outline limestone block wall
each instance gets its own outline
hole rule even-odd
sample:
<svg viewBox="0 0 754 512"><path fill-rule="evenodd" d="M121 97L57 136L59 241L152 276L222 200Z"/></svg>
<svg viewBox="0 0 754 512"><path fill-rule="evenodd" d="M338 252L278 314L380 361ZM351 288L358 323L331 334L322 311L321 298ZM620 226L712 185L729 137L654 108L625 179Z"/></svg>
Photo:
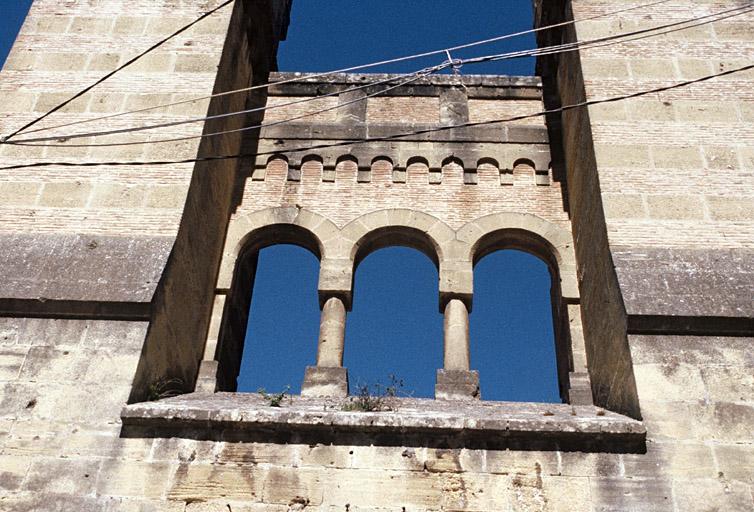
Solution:
<svg viewBox="0 0 754 512"><path fill-rule="evenodd" d="M752 319L751 187L740 185L753 171L748 161L750 120L747 115L752 74L748 72L638 99L570 111L562 114L562 135L586 333L600 333L601 343L586 348L593 382L601 383L603 370L616 382L626 375L625 369L611 360L611 353L630 352L641 415L648 429L648 454L624 459L625 476L633 475L632 482L615 481L600 491L613 497L624 496L620 509L663 509L663 496L674 495L675 510L751 509L750 485L751 435L740 430L752 417L752 392L749 375ZM550 99L552 107L611 97L676 83L743 65L751 53L751 15L631 43L583 51L540 63L546 86L558 91ZM537 3L543 24L565 19L585 20L540 44L588 39L679 21L728 9L745 3L676 1L599 20L585 18L614 11L615 2L583 1ZM644 473L650 460L661 472L647 480ZM684 457L698 462L676 474ZM616 405L623 401L621 396L608 397ZM603 392L598 383L596 398ZM627 344L620 339L627 332Z"/></svg>
<svg viewBox="0 0 754 512"><path fill-rule="evenodd" d="M751 338L723 338L685 337L682 355L674 345L649 336L632 337L631 344L642 398L657 397L655 405L645 408L650 438L646 454L427 448L305 443L291 439L285 444L235 439L200 441L187 438L120 437L120 409L128 394L146 329L146 323L69 320L4 319L0 325L2 397L0 411L0 506L7 511L94 510L222 511L227 510L280 511L297 510L332 511L358 510L524 510L528 511L637 510L751 510L752 456L747 425L733 405L717 406L687 398L689 389L723 403L750 392Z"/></svg>
<svg viewBox="0 0 754 512"><path fill-rule="evenodd" d="M170 312L176 296L182 310L187 296L196 301L199 312L202 301L211 300L211 281L221 248L219 228L227 219L237 176L237 160L214 166L212 173L196 170L194 165L121 165L67 168L58 166L4 172L0 178L0 193L4 199L0 235L8 249L1 254L4 277L0 291L0 308L5 314L152 319L151 340L146 351L165 352L169 340L183 337L167 324L177 323L189 331L201 331L210 314L190 313L189 322L177 320ZM2 131L6 135L222 2L131 2L67 3L35 1L2 73ZM266 81L269 70L275 67L275 49L287 26L287 2L273 0L256 2L235 2L192 27L35 127L49 127L201 97ZM238 116L136 134L120 134L100 138L71 136L90 130L115 129L201 117L209 113L229 112L264 103L264 95L236 94L195 101L45 132L61 138L41 143L48 147L3 145L0 155L4 164L65 161L126 162L188 158L240 151L242 135L128 146L76 147L78 143L103 144L198 136L207 131L233 130L254 119ZM164 368L152 357L151 371L164 374ZM195 370L189 362L176 371L188 374ZM207 205L214 202L220 206L211 210L216 217L207 214ZM201 255L197 258L197 241L201 239ZM38 260L49 261L40 271Z"/></svg>
<svg viewBox="0 0 754 512"><path fill-rule="evenodd" d="M170 2L130 2L126 10L120 2L68 3L40 0L34 2L1 74L2 100L1 133L7 134L51 108L220 2L185 2L178 16ZM3 201L3 232L84 232L107 235L175 235L190 176L191 164L166 167L140 168L44 169L4 172L1 190ZM224 9L165 45L35 127L42 128L211 94L232 9ZM89 159L134 160L193 156L199 146L194 142L108 148L38 147L3 146L0 152L4 163ZM201 117L207 111L208 101L204 100L37 134L63 136L83 131L124 128L130 126L179 120L189 116ZM98 138L96 142L125 142L159 137L153 132ZM168 136L201 134L202 124L194 124L159 133ZM94 138L88 138L74 142L94 143Z"/></svg>
<svg viewBox="0 0 754 512"><path fill-rule="evenodd" d="M746 510L753 507L749 491L752 480L752 437L745 427L754 417L754 390L751 386L751 338L724 337L725 333L751 334L754 290L754 190L751 186L754 164L752 75L750 71L635 100L592 108L588 111L609 246L628 317L629 338L642 413L659 454L672 442L697 462L693 470L657 485L659 489L672 487L678 509L703 509L715 495L724 500L723 508ZM753 14L628 44L585 51L580 53L585 99L608 97L689 80L749 64L754 56ZM610 20L584 22L576 26L576 38L584 39L701 16L740 6L746 2L678 1L652 8L651 17L639 10ZM575 20L614 9L614 2L582 1L570 4ZM625 471L639 476L643 470L640 466ZM714 465L718 475L701 469ZM663 427L672 426L669 437Z"/></svg>
<svg viewBox="0 0 754 512"><path fill-rule="evenodd" d="M268 206L305 204L343 225L357 213L346 197L368 190L376 208L393 208L420 201L421 186L437 193L443 201L420 204L455 229L478 216L481 200L501 210L538 203L548 221L573 228L580 273L584 328L593 340L586 355L591 372L616 381L634 379L647 436L646 453L575 452L558 449L520 451L454 447L398 446L378 442L338 443L244 438L229 430L215 440L195 440L189 431L177 436L123 436L120 416L144 357L148 328L163 334L156 341L174 340L196 329L191 308L177 321L148 325L149 306L123 312L126 304L149 304L176 234L183 201L192 201L184 213L195 227L205 219L207 197L189 195L190 168L53 169L7 173L0 176L0 255L3 315L0 319L0 509L11 511L405 511L422 510L632 511L751 510L754 463L752 439L752 337L724 335L750 317L750 235L747 179L751 172L749 77L740 76L674 92L669 98L646 100L647 109L594 109L563 119L571 219L556 206L558 182L536 186L536 172L514 165L517 158L495 157L497 166L479 160L501 151L490 140L481 145L477 158L461 158L465 171L477 170L478 185L467 183L458 162L441 165L448 155L426 141L394 146L389 160L373 161L369 151L337 165L342 153L318 154L323 163L245 161L238 169L246 178L246 199L211 210L217 218L231 219L231 205L250 213L257 198ZM124 55L153 41L146 30L196 16L215 2L57 2L38 0L0 77L1 133L32 117L38 101L73 90L99 76L100 54ZM655 54L679 76L688 65L716 68L751 54L750 24L728 22L682 38L679 34L568 61L559 84L562 99L608 95L609 91L667 82L651 62ZM170 96L213 86L222 35L188 35L166 55L158 54L110 90L121 108L136 96L165 94L158 81L166 80ZM185 262L171 284L180 292L202 290L210 306L222 245L218 243L203 276ZM728 2L675 1L658 10L667 19L728 7ZM20 154L16 148L3 147L0 160L11 163L33 159L84 157L70 148ZM616 2L581 0L572 4L577 17L615 9ZM392 97L372 104L372 119L389 120L390 109L412 100ZM223 169L223 178L193 186L229 194L236 169ZM110 106L90 98L69 113L82 119ZM412 123L432 122L435 100L424 97ZM164 362L180 355L179 344L154 343ZM203 244L225 228L220 223L192 232ZM613 367L606 355L629 352L630 369ZM617 23L636 26L657 21L626 12ZM603 23L589 22L570 36L604 29ZM512 166L513 186L500 183L500 171ZM470 118L488 116L474 104L469 101ZM217 145L230 150L250 141L225 141ZM341 210L321 203L332 198L349 206ZM701 117L694 108L709 102L713 110ZM182 307L164 298L158 310ZM146 68L166 64L171 72L155 73ZM470 208L459 216L442 204ZM301 183L287 179L299 167ZM190 239L178 254L192 254ZM193 146L187 153L218 150ZM611 405L631 402L610 396ZM407 159L423 155L426 165ZM736 113L739 122L717 112ZM171 158L184 151L171 146ZM47 54L74 53L62 59ZM703 217L692 217L701 204ZM131 186L138 194L121 194Z"/></svg>
<svg viewBox="0 0 754 512"><path fill-rule="evenodd" d="M4 265L15 270L3 279L3 297L150 302L178 228L193 168L190 163L169 166L81 167L76 168L48 167L0 172L0 235L9 250L3 252ZM40 115L221 2L193 1L181 2L179 9L170 1L130 1L66 2L35 0L0 76L0 133L6 135ZM35 126L40 129L207 95L212 92L224 42L233 8L229 7L208 18ZM167 131L147 131L139 134L45 142L63 147L1 146L0 159L3 165L59 161L146 160L195 157L199 140L144 146L86 148L64 147L80 143L128 142L167 136L200 135L203 124L190 124ZM205 100L33 134L61 136L90 131L116 129L204 116L210 103ZM114 284L105 292L94 292L83 285L80 290L50 290L45 281L57 278L53 271L31 279L30 257L52 256L82 283L96 282L91 270ZM125 275L141 273L134 261L141 256L145 263L144 276L118 288ZM98 267L97 262L106 257L121 271L115 274ZM18 240L20 234L34 240ZM18 282L23 273L26 281Z"/></svg>
<svg viewBox="0 0 754 512"><path fill-rule="evenodd" d="M750 187L754 169L754 127L752 85L754 74L749 71L634 100L589 108L589 116L609 239L629 314L647 315L751 317L754 249L754 188ZM689 80L749 64L754 53L751 13L730 19L627 44L588 50L580 53L586 99L614 96ZM576 38L587 39L679 21L746 5L746 2L679 1L651 7L651 16L639 9L611 19L585 22L576 26ZM573 2L572 9L576 20L608 11L615 6L607 2ZM662 273L645 270L656 260L664 260ZM694 276L692 284L686 281L690 272Z"/></svg>

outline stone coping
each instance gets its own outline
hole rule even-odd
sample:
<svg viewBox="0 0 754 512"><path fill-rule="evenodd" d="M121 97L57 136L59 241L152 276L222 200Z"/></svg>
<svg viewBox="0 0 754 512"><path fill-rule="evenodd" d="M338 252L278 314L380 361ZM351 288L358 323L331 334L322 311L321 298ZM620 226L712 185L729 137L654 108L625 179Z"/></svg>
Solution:
<svg viewBox="0 0 754 512"><path fill-rule="evenodd" d="M127 437L187 437L201 439L276 442L315 442L335 444L374 444L378 445L456 447L496 449L548 449L574 451L641 452L645 449L646 430L642 422L593 406L573 406L564 404L464 401L400 398L389 399L388 404L392 409L378 412L342 411L345 400L295 397L286 398L281 407L273 407L257 393L216 393L193 393L163 400L128 405L122 410L123 435Z"/></svg>
<svg viewBox="0 0 754 512"><path fill-rule="evenodd" d="M462 84L466 86L509 87L542 87L542 79L538 76L494 75L464 74L459 76L448 74L434 74L419 79L413 83L425 85L455 86ZM375 73L336 73L325 75L318 73L286 72L271 72L269 80L273 83L296 78L298 82L310 83L353 84L399 78L406 78L407 74Z"/></svg>
<svg viewBox="0 0 754 512"><path fill-rule="evenodd" d="M406 79L407 75L395 74L336 74L324 76L317 74L287 72L287 73L270 73L271 86L267 89L270 96L316 96L336 94L347 92L358 86L365 94L385 96L436 97L455 88L463 88L467 99L513 99L542 101L542 80L535 76L469 75L456 76L450 75L432 75L416 79L399 87L390 87L396 83Z"/></svg>

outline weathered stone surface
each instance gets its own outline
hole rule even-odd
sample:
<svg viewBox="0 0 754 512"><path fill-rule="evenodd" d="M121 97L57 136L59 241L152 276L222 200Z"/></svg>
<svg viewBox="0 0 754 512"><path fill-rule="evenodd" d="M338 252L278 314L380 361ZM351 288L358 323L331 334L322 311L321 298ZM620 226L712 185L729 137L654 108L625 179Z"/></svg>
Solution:
<svg viewBox="0 0 754 512"><path fill-rule="evenodd" d="M0 456L0 490L7 491L15 491L19 489L30 467L31 461L20 457L10 456Z"/></svg>
<svg viewBox="0 0 754 512"><path fill-rule="evenodd" d="M435 389L435 398L442 400L476 400L481 399L481 394L479 384L479 375L477 371L444 369L439 369L437 372L437 377Z"/></svg>
<svg viewBox="0 0 754 512"><path fill-rule="evenodd" d="M650 315L720 317L754 317L754 303L752 292L754 288L754 251L741 249L684 249L628 248L614 247L613 257L629 315Z"/></svg>
<svg viewBox="0 0 754 512"><path fill-rule="evenodd" d="M596 502L592 509L601 512L621 512L629 510L639 512L654 512L673 511L674 507L672 491L670 481L662 478L641 479L615 478L590 478L592 499Z"/></svg>
<svg viewBox="0 0 754 512"><path fill-rule="evenodd" d="M175 474L179 466L161 462L137 462L111 459L103 463L97 483L97 494L119 497L129 497L153 499L163 498L165 487L164 479Z"/></svg>
<svg viewBox="0 0 754 512"><path fill-rule="evenodd" d="M306 369L301 392L302 396L309 397L322 397L345 398L348 394L348 374L346 368L339 367L309 366Z"/></svg>
<svg viewBox="0 0 754 512"><path fill-rule="evenodd" d="M386 442L410 442L411 437L431 442L449 437L456 444L502 446L522 444L528 446L547 445L551 442L588 451L597 446L607 450L640 450L646 432L640 422L595 407L551 404L519 404L502 402L446 401L391 398L390 408L398 412L347 412L336 402L320 399L294 397L282 407L270 407L262 397L251 394L218 393L212 394L194 393L164 400L126 406L121 416L128 432L142 432L139 428L175 429L195 429L199 437L214 436L213 430L228 428L244 433L250 440L261 431L272 429L284 437L294 432L305 436L325 439L341 437L352 442L360 436L372 443L384 436Z"/></svg>
<svg viewBox="0 0 754 512"><path fill-rule="evenodd" d="M23 486L24 490L39 493L62 494L76 496L85 496L91 494L95 487L100 466L100 461L81 459L77 460L55 459L38 459L33 462Z"/></svg>
<svg viewBox="0 0 754 512"><path fill-rule="evenodd" d="M673 480L673 492L678 510L703 512L710 509L711 504L721 510L746 510L752 507L751 487L737 482L729 482L723 477L716 479L709 479Z"/></svg>
<svg viewBox="0 0 754 512"><path fill-rule="evenodd" d="M49 301L150 302L158 283L173 242L173 238L131 238L111 236L87 235L20 234L0 235L0 243L5 249L0 254L0 300L13 299L25 299Z"/></svg>

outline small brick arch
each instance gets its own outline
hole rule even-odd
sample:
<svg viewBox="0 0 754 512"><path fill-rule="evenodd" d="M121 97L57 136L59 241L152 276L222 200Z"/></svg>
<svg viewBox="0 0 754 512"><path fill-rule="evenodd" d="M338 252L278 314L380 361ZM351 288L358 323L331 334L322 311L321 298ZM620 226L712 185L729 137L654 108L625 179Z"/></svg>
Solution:
<svg viewBox="0 0 754 512"><path fill-rule="evenodd" d="M413 156L408 158L406 165L407 168L412 165L416 164L420 164L424 166L429 167L429 162L425 157L419 156Z"/></svg>
<svg viewBox="0 0 754 512"><path fill-rule="evenodd" d="M276 161L282 161L288 164L290 159L286 156L282 154L272 154L267 160L266 165L268 166L272 163Z"/></svg>
<svg viewBox="0 0 754 512"><path fill-rule="evenodd" d="M520 158L516 160L515 160L513 164L512 168L515 168L520 165L525 165L529 167L533 170L537 169L535 162L534 163L531 159L525 158Z"/></svg>
<svg viewBox="0 0 754 512"><path fill-rule="evenodd" d="M341 164L345 162L352 162L356 164L357 166L359 165L359 161L357 157L352 154L344 154L339 156L338 156L336 160L336 167Z"/></svg>
<svg viewBox="0 0 754 512"><path fill-rule="evenodd" d="M395 165L392 158L389 157L385 155L379 155L372 158L372 159L370 163L371 167L375 165L375 163L384 161L389 162L391 166Z"/></svg>
<svg viewBox="0 0 754 512"><path fill-rule="evenodd" d="M458 157L454 155L450 155L442 160L441 166L444 167L452 163L456 163L459 167L464 168L464 162Z"/></svg>
<svg viewBox="0 0 754 512"><path fill-rule="evenodd" d="M490 165L496 168L496 169L500 169L500 165L498 160L494 158L488 157L482 157L484 158L480 158L477 162L477 168L478 168L483 165Z"/></svg>
<svg viewBox="0 0 754 512"><path fill-rule="evenodd" d="M308 155L304 155L301 159L301 165L313 161L323 165L324 161L323 159L320 155L316 154L306 154Z"/></svg>

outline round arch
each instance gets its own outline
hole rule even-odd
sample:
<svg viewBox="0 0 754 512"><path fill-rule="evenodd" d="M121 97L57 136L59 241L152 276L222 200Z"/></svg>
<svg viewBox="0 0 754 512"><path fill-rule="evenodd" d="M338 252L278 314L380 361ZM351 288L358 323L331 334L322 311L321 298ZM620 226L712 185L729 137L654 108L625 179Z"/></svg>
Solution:
<svg viewBox="0 0 754 512"><path fill-rule="evenodd" d="M482 217L464 225L458 232L458 239L467 244L468 250L467 259L475 263L490 252L501 249L516 249L531 253L558 269L575 264L570 232L535 215L510 212L504 212Z"/></svg>
<svg viewBox="0 0 754 512"><path fill-rule="evenodd" d="M455 232L443 222L429 214L407 209L394 209L372 212L356 219L345 226L341 232L343 239L349 241L349 246L345 248L343 256L348 258L355 267L368 255L379 249L391 246L402 246L416 249L428 256L439 269L446 251L445 246L455 238Z"/></svg>
<svg viewBox="0 0 754 512"><path fill-rule="evenodd" d="M241 215L231 220L225 245L217 288L230 289L234 270L240 257L258 251L267 246L278 244L291 244L300 246L310 251L322 261L328 254L327 242L335 237L339 231L336 225L326 218L310 211L294 207L283 207L279 208L271 208Z"/></svg>

